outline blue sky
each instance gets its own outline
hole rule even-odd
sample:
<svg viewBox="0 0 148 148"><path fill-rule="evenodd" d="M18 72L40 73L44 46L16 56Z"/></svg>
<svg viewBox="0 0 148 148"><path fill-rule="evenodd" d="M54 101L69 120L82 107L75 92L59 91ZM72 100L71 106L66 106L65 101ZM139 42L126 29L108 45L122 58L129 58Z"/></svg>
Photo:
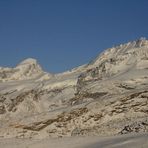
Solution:
<svg viewBox="0 0 148 148"><path fill-rule="evenodd" d="M148 0L0 0L0 66L5 66L14 67L18 63L26 58L32 57L37 59L45 71L53 72L55 73L67 70L88 62L95 57L102 51L107 48L122 43L142 37L148 38Z"/></svg>

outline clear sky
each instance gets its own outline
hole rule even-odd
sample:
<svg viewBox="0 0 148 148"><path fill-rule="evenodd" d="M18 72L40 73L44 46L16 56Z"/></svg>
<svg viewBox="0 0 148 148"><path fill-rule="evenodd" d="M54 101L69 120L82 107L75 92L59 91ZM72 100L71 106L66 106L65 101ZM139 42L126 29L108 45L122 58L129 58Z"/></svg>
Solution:
<svg viewBox="0 0 148 148"><path fill-rule="evenodd" d="M53 72L55 73L64 71L88 62L99 54L103 50L118 44L144 37L148 38L148 0L0 0L0 66L5 66L14 67L18 63L26 58L36 58L45 71Z"/></svg>

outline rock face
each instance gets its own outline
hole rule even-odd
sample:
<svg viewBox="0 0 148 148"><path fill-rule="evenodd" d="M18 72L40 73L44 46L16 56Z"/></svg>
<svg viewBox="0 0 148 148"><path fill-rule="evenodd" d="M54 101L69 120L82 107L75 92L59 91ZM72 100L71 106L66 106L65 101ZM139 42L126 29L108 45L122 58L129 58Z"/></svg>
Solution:
<svg viewBox="0 0 148 148"><path fill-rule="evenodd" d="M95 59L87 64L63 73L53 75L42 71L42 69L34 59L28 59L22 62L14 68L0 68L0 137L9 137L44 138L49 136L54 137L89 135L110 135L123 134L135 132L148 132L148 54L148 40L141 38L141 39L111 48L106 50Z"/></svg>

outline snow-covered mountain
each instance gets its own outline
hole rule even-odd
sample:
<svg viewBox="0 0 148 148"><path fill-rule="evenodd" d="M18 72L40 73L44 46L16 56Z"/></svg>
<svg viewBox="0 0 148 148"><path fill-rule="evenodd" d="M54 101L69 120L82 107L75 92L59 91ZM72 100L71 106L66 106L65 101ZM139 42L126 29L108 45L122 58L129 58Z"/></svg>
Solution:
<svg viewBox="0 0 148 148"><path fill-rule="evenodd" d="M35 59L30 58L28 59L27 59L23 61L14 68L6 68L0 67L0 81L4 82L9 81L15 81L22 80L33 79L38 77L42 77L46 75L47 78L49 78L53 75L49 74L48 75L45 71L44 73L42 69Z"/></svg>
<svg viewBox="0 0 148 148"><path fill-rule="evenodd" d="M148 132L148 40L141 38L141 39L107 49L93 60L87 64L59 74L51 74L43 71L42 69L35 59L26 59L14 68L0 68L0 137L17 137L44 138L49 136L54 137L84 135L110 135L123 134L133 132Z"/></svg>

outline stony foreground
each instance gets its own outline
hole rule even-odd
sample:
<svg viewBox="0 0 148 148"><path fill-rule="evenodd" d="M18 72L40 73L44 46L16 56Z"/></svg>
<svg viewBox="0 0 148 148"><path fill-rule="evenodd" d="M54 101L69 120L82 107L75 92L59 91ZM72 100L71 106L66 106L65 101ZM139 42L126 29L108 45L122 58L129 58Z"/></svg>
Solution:
<svg viewBox="0 0 148 148"><path fill-rule="evenodd" d="M129 135L110 137L78 137L51 139L48 138L43 140L39 140L23 139L0 139L0 148L148 148L148 134L136 134L134 135Z"/></svg>

